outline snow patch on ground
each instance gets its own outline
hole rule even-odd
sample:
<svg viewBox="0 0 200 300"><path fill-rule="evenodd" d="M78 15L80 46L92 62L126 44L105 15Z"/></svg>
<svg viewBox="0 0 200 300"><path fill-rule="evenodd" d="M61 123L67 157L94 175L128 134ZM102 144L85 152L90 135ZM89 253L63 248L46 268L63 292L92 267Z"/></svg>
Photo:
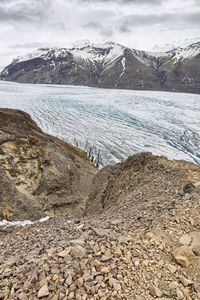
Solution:
<svg viewBox="0 0 200 300"><path fill-rule="evenodd" d="M41 222L39 223L45 222L51 218L48 216L42 218L37 221L33 222L29 220L17 221L10 221L4 220L0 221L0 226L4 228L13 227L22 227L27 225L31 225L37 222Z"/></svg>

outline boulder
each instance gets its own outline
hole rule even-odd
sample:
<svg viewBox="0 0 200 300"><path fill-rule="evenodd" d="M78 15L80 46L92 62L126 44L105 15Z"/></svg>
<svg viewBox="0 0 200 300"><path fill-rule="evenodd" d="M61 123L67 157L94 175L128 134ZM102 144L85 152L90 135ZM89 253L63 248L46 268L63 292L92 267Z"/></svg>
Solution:
<svg viewBox="0 0 200 300"><path fill-rule="evenodd" d="M190 245L192 247L196 247L200 246L200 231L193 231L183 235L179 240L180 243L184 245Z"/></svg>
<svg viewBox="0 0 200 300"><path fill-rule="evenodd" d="M183 235L179 240L180 244L190 246L196 256L200 256L200 231L194 231Z"/></svg>
<svg viewBox="0 0 200 300"><path fill-rule="evenodd" d="M172 254L176 262L182 266L183 267L189 267L189 265L193 264L195 261L194 253L192 251L188 246L182 246L175 249Z"/></svg>

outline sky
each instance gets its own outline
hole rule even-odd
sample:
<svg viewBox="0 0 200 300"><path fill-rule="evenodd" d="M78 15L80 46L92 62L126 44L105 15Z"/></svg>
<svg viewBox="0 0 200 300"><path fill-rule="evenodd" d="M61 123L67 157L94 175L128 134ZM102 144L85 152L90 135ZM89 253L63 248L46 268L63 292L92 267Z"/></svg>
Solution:
<svg viewBox="0 0 200 300"><path fill-rule="evenodd" d="M90 40L91 42L110 41L116 42L133 48L151 51L160 51L179 46L185 46L200 40L200 0L0 0L0 70L11 62L17 56L29 53L38 48L45 47L68 47L83 40Z"/></svg>

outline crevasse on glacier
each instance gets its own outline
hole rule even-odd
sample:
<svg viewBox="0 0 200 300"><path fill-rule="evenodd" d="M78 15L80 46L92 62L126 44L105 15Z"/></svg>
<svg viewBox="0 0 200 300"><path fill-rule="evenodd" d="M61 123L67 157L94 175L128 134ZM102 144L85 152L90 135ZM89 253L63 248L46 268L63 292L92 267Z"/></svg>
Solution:
<svg viewBox="0 0 200 300"><path fill-rule="evenodd" d="M166 156L171 159L182 159L195 162L200 165L200 141L199 126L200 104L200 96L191 94L160 92L116 90L112 90L82 87L47 85L40 85L20 84L5 82L0 82L0 106L5 107L21 109L29 113L32 117L44 131L63 139L81 148L86 151L93 162L100 168L108 164L113 164L122 160L132 154L144 151L150 151L156 154Z"/></svg>

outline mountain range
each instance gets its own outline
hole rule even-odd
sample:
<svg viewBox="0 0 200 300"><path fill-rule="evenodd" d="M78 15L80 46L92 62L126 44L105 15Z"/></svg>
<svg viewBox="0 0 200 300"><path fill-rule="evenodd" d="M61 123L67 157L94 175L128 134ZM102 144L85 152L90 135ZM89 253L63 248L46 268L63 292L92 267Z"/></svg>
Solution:
<svg viewBox="0 0 200 300"><path fill-rule="evenodd" d="M185 48L178 48L167 52L155 53L132 49L113 42L97 43L87 43L81 45L77 45L71 48L41 48L34 52L25 56L18 57L0 73L0 80L12 81L24 83L82 85L96 87L109 88L148 90L157 90L196 93L200 93L200 42L194 43Z"/></svg>

